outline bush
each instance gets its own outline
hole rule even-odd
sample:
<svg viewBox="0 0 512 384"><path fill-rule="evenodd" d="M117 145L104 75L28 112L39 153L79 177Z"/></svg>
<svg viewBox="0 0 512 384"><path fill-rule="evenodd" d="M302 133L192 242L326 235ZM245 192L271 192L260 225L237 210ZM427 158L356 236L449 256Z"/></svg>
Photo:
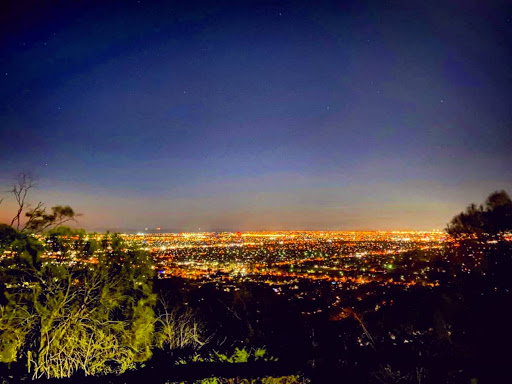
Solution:
<svg viewBox="0 0 512 384"><path fill-rule="evenodd" d="M32 240L23 243L17 240L12 244L15 254L13 262L4 264L2 274L6 288L6 305L0 307L0 362L26 361L31 377L64 378L80 370L86 375L121 373L150 358L153 343L155 316L153 309L156 299L152 291L152 266L149 255L136 249L129 249L116 235L105 239L104 246L98 254L98 264L79 268L72 268L64 264L42 263L39 251L34 252Z"/></svg>

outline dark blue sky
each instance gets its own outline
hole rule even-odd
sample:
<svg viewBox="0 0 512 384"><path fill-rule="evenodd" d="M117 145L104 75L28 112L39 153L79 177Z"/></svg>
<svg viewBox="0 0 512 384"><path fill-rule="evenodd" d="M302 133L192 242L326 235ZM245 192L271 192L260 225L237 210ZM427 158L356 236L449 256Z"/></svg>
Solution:
<svg viewBox="0 0 512 384"><path fill-rule="evenodd" d="M31 200L70 204L85 215L79 222L88 229L136 229L159 226L173 230L322 229L439 229L470 202L480 202L494 189L512 190L512 3L491 1L261 2L128 1L34 2L7 0L1 16L0 85L0 182L6 186L19 171L29 171L39 177L39 187ZM0 215L4 220L13 203L6 202Z"/></svg>

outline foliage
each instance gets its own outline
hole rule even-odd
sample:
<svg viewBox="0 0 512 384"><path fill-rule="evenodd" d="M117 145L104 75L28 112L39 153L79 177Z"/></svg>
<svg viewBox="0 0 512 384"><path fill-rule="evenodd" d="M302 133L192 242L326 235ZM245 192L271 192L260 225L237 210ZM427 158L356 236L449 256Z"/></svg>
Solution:
<svg viewBox="0 0 512 384"><path fill-rule="evenodd" d="M268 376L260 378L247 379L241 378L210 378L197 381L193 384L305 384L310 382L306 379L298 375L290 375L288 376L274 377Z"/></svg>
<svg viewBox="0 0 512 384"><path fill-rule="evenodd" d="M206 378L199 380L193 382L193 384L306 384L310 382L309 380L299 375L290 375L286 376L275 377L269 376L258 378L228 378L214 377ZM187 384L184 381L178 384ZM176 384L178 383L171 383L167 382L167 384Z"/></svg>
<svg viewBox="0 0 512 384"><path fill-rule="evenodd" d="M420 384L424 381L426 374L424 367L416 367L414 373L399 371L401 370L395 370L388 364L381 364L378 370L371 373L376 383L385 384Z"/></svg>
<svg viewBox="0 0 512 384"><path fill-rule="evenodd" d="M207 342L202 339L203 327L201 323L197 321L190 309L180 313L177 308L170 310L166 303L162 303L162 310L156 321L155 345L161 349L181 349L187 347L191 347L195 349L199 348Z"/></svg>
<svg viewBox="0 0 512 384"><path fill-rule="evenodd" d="M57 206L51 207L51 213L48 213L43 205L39 204L37 207L26 212L27 221L23 229L30 232L39 233L44 231L49 228L59 226L66 222L73 220L78 216L70 206Z"/></svg>
<svg viewBox="0 0 512 384"><path fill-rule="evenodd" d="M156 299L152 291L152 265L148 254L134 248L128 248L118 236L106 236L98 253L98 264L74 269L61 263L42 263L41 258L42 245L31 236L20 233L10 247L14 254L12 261L2 265L2 282L7 288L5 295L7 303L0 307L0 362L24 360L33 377L61 378L71 376L74 372L81 371L87 375L120 373L151 357L151 349L153 342L155 317L153 309Z"/></svg>
<svg viewBox="0 0 512 384"><path fill-rule="evenodd" d="M512 230L512 201L507 193L503 190L494 192L488 197L483 205L470 204L465 211L454 217L448 225L446 230L452 236L457 238L472 237L485 237L489 236L494 237Z"/></svg>
<svg viewBox="0 0 512 384"><path fill-rule="evenodd" d="M38 202L35 207L31 208L31 204L27 201L27 197L30 191L36 187L35 179L31 176L22 172L18 176L11 190L9 191L16 201L17 207L16 213L12 219L9 226L17 231L35 233L40 233L63 224L70 221L74 221L80 214L77 213L69 206L58 205L51 208L51 212L47 212L45 205L41 202ZM22 216L27 217L23 225L22 223ZM2 203L3 199L0 199L0 204Z"/></svg>
<svg viewBox="0 0 512 384"><path fill-rule="evenodd" d="M214 351L205 356L198 353L196 353L187 359L180 359L175 363L179 365L190 363L188 362L212 362L235 363L246 363L252 361L277 361L277 358L267 356L267 352L265 348L239 348L237 347L232 354L227 354Z"/></svg>
<svg viewBox="0 0 512 384"><path fill-rule="evenodd" d="M83 258L92 257L98 249L98 244L94 237L90 236L82 229L75 229L65 226L60 226L52 229L45 233L45 251L56 255L60 255L60 259L69 257L70 252L75 255L79 255Z"/></svg>
<svg viewBox="0 0 512 384"><path fill-rule="evenodd" d="M0 254L4 252L16 239L18 236L18 232L13 228L9 225L5 224L0 224Z"/></svg>

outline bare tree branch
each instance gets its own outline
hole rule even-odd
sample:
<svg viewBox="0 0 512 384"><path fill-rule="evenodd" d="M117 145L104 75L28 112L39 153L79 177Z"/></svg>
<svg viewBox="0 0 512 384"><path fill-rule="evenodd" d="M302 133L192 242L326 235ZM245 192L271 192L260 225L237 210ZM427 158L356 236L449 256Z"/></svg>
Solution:
<svg viewBox="0 0 512 384"><path fill-rule="evenodd" d="M34 209L27 213L28 220L25 224L21 231L24 231L27 227L31 226L33 221L36 217L33 213L41 211L41 212L45 212L45 208L43 203L42 202L38 202L37 206Z"/></svg>
<svg viewBox="0 0 512 384"><path fill-rule="evenodd" d="M227 310L231 312L238 320L242 320L238 314L231 308L229 307L223 302L219 299L218 300L219 302L225 306Z"/></svg>
<svg viewBox="0 0 512 384"><path fill-rule="evenodd" d="M31 176L24 173L18 175L17 181L12 190L10 191L14 196L17 202L18 206L17 214L13 218L10 224L12 227L16 222L16 229L19 230L20 224L20 218L22 213L26 207L26 197L29 190L35 187L35 181Z"/></svg>

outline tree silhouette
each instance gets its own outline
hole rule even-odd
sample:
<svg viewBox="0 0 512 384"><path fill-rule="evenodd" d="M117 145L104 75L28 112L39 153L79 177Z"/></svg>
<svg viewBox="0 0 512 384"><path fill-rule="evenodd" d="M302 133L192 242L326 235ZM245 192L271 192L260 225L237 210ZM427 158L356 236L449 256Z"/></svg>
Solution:
<svg viewBox="0 0 512 384"><path fill-rule="evenodd" d="M507 232L512 230L512 201L507 193L503 190L491 193L484 203L478 206L474 204L470 204L465 210L451 220L446 229L449 234L456 238L465 238L498 237Z"/></svg>
<svg viewBox="0 0 512 384"><path fill-rule="evenodd" d="M24 173L20 173L17 178L10 192L13 196L17 204L17 209L16 213L10 222L10 226L18 231L22 232L41 233L49 229L54 228L70 221L76 221L75 218L81 216L69 206L57 206L51 207L51 212L47 212L45 205L41 202L38 202L35 207L31 207L31 204L27 201L27 197L30 191L37 186L35 180L31 175ZM22 224L23 212L27 220ZM0 199L1 204L4 199Z"/></svg>
<svg viewBox="0 0 512 384"><path fill-rule="evenodd" d="M40 202L37 207L29 211L25 214L28 219L22 230L26 230L35 233L40 233L50 228L54 228L70 221L75 221L75 218L81 214L76 214L70 206L55 206L51 208L52 213L47 213L45 208Z"/></svg>
<svg viewBox="0 0 512 384"><path fill-rule="evenodd" d="M25 208L26 202L26 198L29 191L35 186L34 179L29 175L23 173L19 174L16 182L13 187L11 191L10 191L15 198L18 205L18 209L16 214L13 218L10 224L12 227L16 222L16 229L20 229L20 218L22 213Z"/></svg>

